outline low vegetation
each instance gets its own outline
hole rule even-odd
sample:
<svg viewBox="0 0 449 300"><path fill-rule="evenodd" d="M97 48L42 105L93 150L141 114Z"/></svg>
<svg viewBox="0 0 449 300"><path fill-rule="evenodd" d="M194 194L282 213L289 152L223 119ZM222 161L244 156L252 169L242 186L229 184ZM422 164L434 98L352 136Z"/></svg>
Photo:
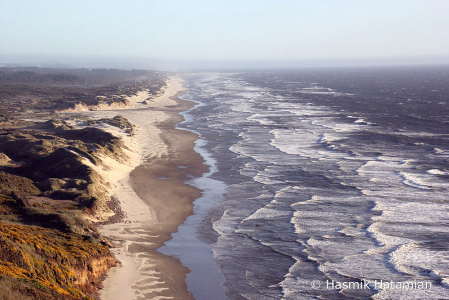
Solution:
<svg viewBox="0 0 449 300"><path fill-rule="evenodd" d="M56 300L60 295L70 299L89 299L88 294L96 291L94 284L98 284L98 279L107 269L115 264L115 259L109 252L107 247L92 239L87 239L80 235L59 232L58 230L42 227L0 223L0 273L3 278L7 277L9 281L16 281L18 285L32 287L34 293L40 294L51 293Z"/></svg>
<svg viewBox="0 0 449 300"><path fill-rule="evenodd" d="M105 222L101 215L109 211L107 185L95 169L103 167L102 157L108 156L120 161L127 160L122 141L113 135L96 127L104 123L117 127L132 135L134 126L120 115L110 119L92 120L86 119L87 125L95 126L75 129L58 116L54 111L82 102L88 105L96 105L100 101L123 101L123 97L132 95L145 88L152 95L156 95L165 84L163 74L146 71L95 70L81 69L0 68L0 299L40 300L67 299L95 299L97 290L106 271L118 263L109 250L111 245L96 229L95 222Z"/></svg>

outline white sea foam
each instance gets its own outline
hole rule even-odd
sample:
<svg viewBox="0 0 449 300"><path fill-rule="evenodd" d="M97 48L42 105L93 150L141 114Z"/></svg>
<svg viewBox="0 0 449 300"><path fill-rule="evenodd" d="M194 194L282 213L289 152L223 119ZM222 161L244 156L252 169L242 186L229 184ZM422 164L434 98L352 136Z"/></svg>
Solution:
<svg viewBox="0 0 449 300"><path fill-rule="evenodd" d="M436 169L430 169L432 170L428 170L427 173L435 175L449 175L449 172L447 171L443 171Z"/></svg>
<svg viewBox="0 0 449 300"><path fill-rule="evenodd" d="M303 274L315 270L310 270L314 267L310 263L306 263L297 257L293 257L296 261L290 268L283 281L279 284L283 290L283 299L288 300L299 299L310 300L317 298L302 291L307 291L311 288L312 281L311 279L307 281L299 279L300 274Z"/></svg>
<svg viewBox="0 0 449 300"><path fill-rule="evenodd" d="M449 212L446 206L448 184L445 175L449 174L445 168L416 167L424 160L404 147L388 147L388 143L376 138L384 134L402 135L417 138L426 137L422 132L399 131L395 132L381 126L370 126L370 117L358 112L348 116L353 122L338 119L350 110L338 109L334 112L331 108L309 103L321 95L337 95L338 91L315 85L301 90L303 98L298 99L293 96L303 84L292 83L290 93L272 96L270 90L254 87L235 77L221 74L203 84L203 88L217 93L212 101L216 107L207 116L210 127L219 137L222 132L239 137L229 147L235 159L232 163L241 182L230 188L222 206L224 213L212 226L220 235L214 249L217 260L224 266L231 265L245 270L245 277L240 278L237 271L229 271L234 284L248 285L252 287L243 294L249 299L261 299L260 281L263 276L254 269L256 264L239 260L239 254L249 244L255 249L263 244L265 253L291 257L295 260L278 286L282 288L282 296L270 296L275 299L311 299L336 297L323 290L313 291L310 286L312 280L342 276L370 280L378 279L400 281L411 277L431 279L439 278L448 283L446 263L447 252L441 251L440 238L448 235L447 218ZM408 299L409 292L379 290L374 299ZM438 157L443 159L449 156L449 151L436 148L432 154L427 151L426 158ZM275 228L256 227L255 219L270 225L276 220ZM258 257L266 268L271 268L272 258ZM439 285L428 294L441 297L443 290ZM289 220L293 230L283 227L285 220ZM269 237L270 230L277 230L276 236ZM360 139L360 145L354 142L360 135L367 139ZM410 293L412 299L419 294ZM423 142L414 149L422 148Z"/></svg>
<svg viewBox="0 0 449 300"><path fill-rule="evenodd" d="M362 126L359 124L355 124L339 123L335 121L331 118L320 118L322 119L318 119L311 121L312 126L313 125L320 126L332 130L332 132L341 133L339 132L346 133L360 131Z"/></svg>
<svg viewBox="0 0 449 300"><path fill-rule="evenodd" d="M288 216L292 213L291 212L281 211L275 208L271 208L270 205L271 203L267 205L266 206L259 209L254 213L248 217L243 220L244 221L255 219L275 219L275 218Z"/></svg>
<svg viewBox="0 0 449 300"><path fill-rule="evenodd" d="M313 158L318 159L327 157L327 154L323 152L319 152L309 146L319 143L320 139L315 133L309 131L276 129L271 131L274 136L274 138L270 144L279 149L283 152L290 154L297 155L309 158Z"/></svg>

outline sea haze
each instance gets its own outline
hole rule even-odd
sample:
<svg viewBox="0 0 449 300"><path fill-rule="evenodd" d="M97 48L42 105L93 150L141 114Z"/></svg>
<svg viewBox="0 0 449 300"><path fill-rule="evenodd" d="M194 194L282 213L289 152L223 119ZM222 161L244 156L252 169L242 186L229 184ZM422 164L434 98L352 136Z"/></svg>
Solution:
<svg viewBox="0 0 449 300"><path fill-rule="evenodd" d="M214 258L223 274L227 297L231 299L385 299L440 299L449 297L449 195L449 67L398 67L393 68L303 70L189 74L184 77L190 89L185 98L199 102L181 127L200 133L217 171L209 177L222 182L227 186L221 196L214 196L217 204L206 218L211 224L198 226L198 235L212 245ZM383 289L372 284L377 280L400 282L413 280L432 283L432 289ZM326 280L338 282L370 281L370 289L326 289ZM314 290L311 285L318 280L322 285Z"/></svg>

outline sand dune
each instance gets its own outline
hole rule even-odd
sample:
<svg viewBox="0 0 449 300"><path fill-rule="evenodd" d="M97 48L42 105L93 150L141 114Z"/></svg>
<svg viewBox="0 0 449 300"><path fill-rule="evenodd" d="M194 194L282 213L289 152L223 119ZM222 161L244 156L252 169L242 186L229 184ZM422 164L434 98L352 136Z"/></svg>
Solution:
<svg viewBox="0 0 449 300"><path fill-rule="evenodd" d="M178 113L192 106L191 102L175 98L185 89L180 78L171 77L162 95L145 104L141 101L148 96L144 91L127 99L128 104L127 109L87 111L81 113L93 118L111 118L120 114L136 126L134 136L130 136L116 127L105 125L97 125L122 138L129 150L125 150L130 159L121 163L109 158L103 158L105 167L92 166L111 184L110 194L118 199L122 210L127 216L119 223L99 226L101 233L111 238L116 247L111 250L121 262L119 266L110 270L100 293L101 299L109 300L138 299L191 299L185 281L185 275L188 271L177 259L160 254L156 251L170 236L192 211L192 202L201 194L199 190L183 183L189 175L199 176L205 169L201 158L192 148L197 137L194 133L174 129L174 125L183 119ZM187 166L181 170L178 165Z"/></svg>

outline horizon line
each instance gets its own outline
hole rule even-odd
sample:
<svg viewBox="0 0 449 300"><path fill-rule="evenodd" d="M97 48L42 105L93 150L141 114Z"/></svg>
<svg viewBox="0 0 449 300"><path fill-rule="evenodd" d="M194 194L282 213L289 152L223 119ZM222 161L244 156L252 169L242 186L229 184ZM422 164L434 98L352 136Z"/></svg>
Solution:
<svg viewBox="0 0 449 300"><path fill-rule="evenodd" d="M360 67L416 66L431 65L444 65L449 64L449 55L441 55L413 57L388 57L354 58L312 59L164 59L133 57L119 57L70 56L44 55L33 55L12 54L8 55L0 55L0 66L28 67L32 67L89 68L138 69L146 69L172 71L205 70L228 69L274 69L311 68Z"/></svg>

